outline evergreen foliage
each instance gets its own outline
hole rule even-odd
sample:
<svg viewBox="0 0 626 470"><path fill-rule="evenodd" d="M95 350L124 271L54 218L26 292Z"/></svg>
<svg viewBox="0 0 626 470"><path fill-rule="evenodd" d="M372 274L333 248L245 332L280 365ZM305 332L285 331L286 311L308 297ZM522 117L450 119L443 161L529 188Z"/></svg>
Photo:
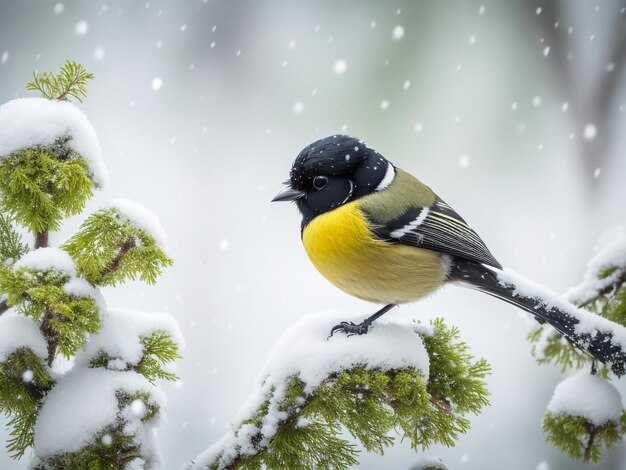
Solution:
<svg viewBox="0 0 626 470"><path fill-rule="evenodd" d="M281 469L288 468L311 469L349 468L356 465L359 449L345 438L346 431L367 451L383 454L385 449L395 442L394 433L409 441L413 448L426 448L434 444L453 445L459 434L469 430L468 412L476 414L488 403L486 385L484 379L491 369L484 359L475 361L468 351L467 345L459 340L458 329L445 326L442 319L433 322L434 331L431 336L424 336L423 341L430 359L430 378L425 378L421 371L411 368L396 370L367 369L360 366L329 376L315 389L307 392L304 383L297 377L292 377L284 390L273 388L263 404L237 426L236 439L243 439L250 444L233 446L231 442L218 447L215 457L206 467L212 469Z"/></svg>
<svg viewBox="0 0 626 470"><path fill-rule="evenodd" d="M75 235L62 246L73 257L81 274L94 285L114 285L129 280L139 279L150 284L154 284L162 269L172 264L171 260L148 232L133 225L115 208L101 210L89 216ZM97 251L93 249L94 245L98 247Z"/></svg>
<svg viewBox="0 0 626 470"><path fill-rule="evenodd" d="M179 357L179 344L170 331L156 329L136 340L142 353L139 361L123 370L110 367L112 358L99 357L87 363L76 362L69 374L52 373L52 365L59 354L69 358L77 357L91 337L100 332L105 305L97 288L106 285L115 285L130 279L138 279L154 284L161 271L173 263L151 234L124 218L112 208L94 213L64 247L79 270L76 275L56 266L54 260L41 264L17 263L31 248L21 240L20 231L26 231L36 238L35 248L47 247L48 231L59 229L64 218L80 213L96 187L86 159L67 145L73 135L60 136L51 146L22 148L9 155L0 155L0 311L1 315L11 306L13 311L0 316L1 329L21 315L33 320L32 331L17 331L7 346L0 341L0 412L7 417L11 435L6 447L14 459L22 457L27 449L35 445L35 461L31 466L38 469L118 469L138 459L146 463L152 459L153 443L142 441L143 426L154 427L162 411L158 401L147 391L128 393L125 380L130 374L134 384L145 382L146 390L155 390L149 385L160 379L177 380L177 376L165 368ZM39 419L51 395L64 386L75 371L87 370L80 367L111 369L120 382L120 388L115 390L118 412L114 420L90 438L87 446L75 452L41 456L37 454L35 431L40 426ZM81 65L68 61L56 76L48 72L36 73L26 88L39 91L45 98L66 101L73 97L80 101L85 96L87 82L94 77ZM33 334L40 345L38 353L26 346ZM61 404L71 412L72 402L63 401L63 393L57 393ZM139 406L141 413L140 420L130 412ZM56 422L45 422L44 426L55 430Z"/></svg>
<svg viewBox="0 0 626 470"><path fill-rule="evenodd" d="M548 441L575 460L595 463L600 460L605 449L609 449L622 440L626 434L626 412L622 412L620 420L610 420L599 427L583 417L564 413L554 414L547 411L543 419L543 429ZM574 303L616 323L626 326L626 267L614 261L613 258L623 257L623 253L626 249L626 243L614 244L602 248L613 256L603 256L602 250L595 257L602 261L600 268L592 261L582 286L582 294L573 299ZM598 374L608 381L611 376L608 366L600 365L587 354L576 348L552 328L540 327L530 333L527 337L532 344L532 353L539 364L552 364L559 365L562 372L589 368L592 374ZM596 397L587 397L590 401Z"/></svg>
<svg viewBox="0 0 626 470"><path fill-rule="evenodd" d="M55 75L50 72L33 72L33 80L27 83L26 90L32 90L39 91L43 97L51 100L68 101L70 96L81 102L86 95L88 82L94 78L93 74L89 73L82 65L72 61L67 61L60 69L59 73Z"/></svg>

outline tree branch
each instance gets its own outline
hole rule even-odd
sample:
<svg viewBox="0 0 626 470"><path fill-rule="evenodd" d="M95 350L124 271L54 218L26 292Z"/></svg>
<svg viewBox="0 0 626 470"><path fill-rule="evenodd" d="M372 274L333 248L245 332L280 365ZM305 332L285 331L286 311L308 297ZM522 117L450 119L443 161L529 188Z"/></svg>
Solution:
<svg viewBox="0 0 626 470"><path fill-rule="evenodd" d="M36 234L35 245L35 249L46 247L48 246L49 238L49 233L47 229L43 231Z"/></svg>
<svg viewBox="0 0 626 470"><path fill-rule="evenodd" d="M119 253L117 255L103 272L100 278L103 278L110 274L114 273L118 268L122 258L126 254L136 245L134 238L129 237L124 243L120 249Z"/></svg>

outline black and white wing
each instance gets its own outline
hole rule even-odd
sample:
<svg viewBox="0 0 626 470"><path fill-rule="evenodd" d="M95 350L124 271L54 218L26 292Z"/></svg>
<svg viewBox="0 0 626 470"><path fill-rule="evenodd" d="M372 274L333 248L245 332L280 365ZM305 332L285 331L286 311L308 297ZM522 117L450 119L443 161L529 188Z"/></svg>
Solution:
<svg viewBox="0 0 626 470"><path fill-rule="evenodd" d="M438 199L430 207L412 207L408 209L400 216L382 225L375 220L370 219L375 236L389 243L401 243L463 258L498 268L502 268L500 264L494 257L480 238L467 224L464 219L442 200Z"/></svg>

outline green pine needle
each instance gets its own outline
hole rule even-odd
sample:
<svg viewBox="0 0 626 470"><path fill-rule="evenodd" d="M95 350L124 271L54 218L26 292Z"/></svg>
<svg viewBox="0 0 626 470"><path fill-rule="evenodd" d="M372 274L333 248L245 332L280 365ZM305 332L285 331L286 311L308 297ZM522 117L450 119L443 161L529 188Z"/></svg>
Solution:
<svg viewBox="0 0 626 470"><path fill-rule="evenodd" d="M68 61L60 67L59 73L55 75L51 72L33 72L33 80L27 83L26 88L28 90L39 91L43 97L50 100L69 101L70 96L81 102L86 95L88 82L94 78L93 74L87 72L84 66L72 61Z"/></svg>

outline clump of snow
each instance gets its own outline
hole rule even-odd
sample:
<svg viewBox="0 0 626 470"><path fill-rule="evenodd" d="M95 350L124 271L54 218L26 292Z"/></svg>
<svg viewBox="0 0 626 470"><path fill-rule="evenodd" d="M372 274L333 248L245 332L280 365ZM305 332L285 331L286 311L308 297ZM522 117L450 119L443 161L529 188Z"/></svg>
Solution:
<svg viewBox="0 0 626 470"><path fill-rule="evenodd" d="M140 204L136 202L124 199L115 199L108 204L106 208L114 208L132 225L149 233L154 238L158 245L165 249L167 246L167 235L156 215L144 207Z"/></svg>
<svg viewBox="0 0 626 470"><path fill-rule="evenodd" d="M509 269L505 268L504 270L497 273L498 279L502 285L514 287L514 295L532 299L538 299L548 309L555 308L576 319L578 322L575 327L575 334L587 334L593 337L598 333L606 333L610 334L612 343L618 346L624 351L626 351L626 328L607 319L581 308L575 306L553 291L545 287L539 285L523 277Z"/></svg>
<svg viewBox="0 0 626 470"><path fill-rule="evenodd" d="M564 380L555 389L553 396L548 405L547 410L555 415L562 414L584 418L596 426L600 426L609 421L619 421L623 406L620 393L610 382L596 375L592 375L585 372L581 372Z"/></svg>
<svg viewBox="0 0 626 470"><path fill-rule="evenodd" d="M76 276L76 268L72 259L68 253L60 248L52 247L44 247L27 253L14 264L14 268L26 268L38 271L46 271L53 270L61 272L71 277Z"/></svg>
<svg viewBox="0 0 626 470"><path fill-rule="evenodd" d="M93 181L100 186L106 185L108 174L101 157L101 148L95 130L83 112L70 102L51 100L40 98L20 98L8 102L0 107L0 159L4 158L21 149L36 147L45 147L50 146L60 139L69 138L67 145L85 158L89 167Z"/></svg>
<svg viewBox="0 0 626 470"><path fill-rule="evenodd" d="M330 376L355 367L362 367L368 370L376 369L385 371L412 368L429 377L429 358L421 338L414 330L420 326L413 324L375 323L366 335L349 337L340 333L328 339L331 328L347 318L344 314L333 312L323 312L309 315L290 327L274 345L258 378L253 394L241 410L238 419L239 423L252 415L265 400L270 399L269 411L263 419L260 429L251 424L236 426L220 440L201 454L190 464L189 468L202 468L220 456L219 468L225 468L238 454L251 455L257 451L252 439L261 433L261 445L267 444L277 431L280 424L286 417L280 408L289 383L294 376L303 381L305 393L309 394ZM360 322L363 318L354 318L354 322Z"/></svg>
<svg viewBox="0 0 626 470"><path fill-rule="evenodd" d="M101 314L107 311L106 302L100 290L94 287L82 278L71 278L64 286L64 292L71 297L88 297L94 299L99 308Z"/></svg>
<svg viewBox="0 0 626 470"><path fill-rule="evenodd" d="M611 233L606 235L597 248L595 254L589 261L581 284L567 291L565 296L569 301L577 303L583 303L598 296L600 292L615 282L623 275L626 268L626 233L620 227ZM615 268L614 272L610 275L603 279L599 279L600 274L607 268Z"/></svg>
<svg viewBox="0 0 626 470"><path fill-rule="evenodd" d="M47 344L35 322L30 318L8 312L0 316L0 362L5 361L12 353L21 348L29 348L39 357L45 361L47 357Z"/></svg>
<svg viewBox="0 0 626 470"><path fill-rule="evenodd" d="M113 358L108 365L110 369L123 370L130 365L136 365L142 358L143 347L140 341L141 337L146 337L159 330L167 332L182 350L184 342L178 323L171 315L164 313L146 313L129 310L111 310L101 315L102 323L100 331L91 336L81 352L77 353L76 360L78 365L88 365L91 360L98 356L101 351Z"/></svg>
<svg viewBox="0 0 626 470"><path fill-rule="evenodd" d="M419 460L410 467L409 470L413 470L436 469L440 469L445 470L446 467L442 460L436 457L428 456L422 456Z"/></svg>
<svg viewBox="0 0 626 470"><path fill-rule="evenodd" d="M57 454L77 452L92 443L95 435L109 426L114 426L118 423L119 415L117 392L125 392L131 395L141 392L148 392L153 403L163 409L166 403L164 394L150 383L141 375L134 372L123 372L111 371L100 368L86 368L67 373L48 394L40 411L35 429L34 448L37 457L44 458ZM153 439L149 429L144 430L136 424L141 418L131 420L132 416L123 410L121 416L126 423L128 434L135 436L135 440L139 445L143 444L144 438ZM158 419L148 425L143 424L147 429L157 424Z"/></svg>

